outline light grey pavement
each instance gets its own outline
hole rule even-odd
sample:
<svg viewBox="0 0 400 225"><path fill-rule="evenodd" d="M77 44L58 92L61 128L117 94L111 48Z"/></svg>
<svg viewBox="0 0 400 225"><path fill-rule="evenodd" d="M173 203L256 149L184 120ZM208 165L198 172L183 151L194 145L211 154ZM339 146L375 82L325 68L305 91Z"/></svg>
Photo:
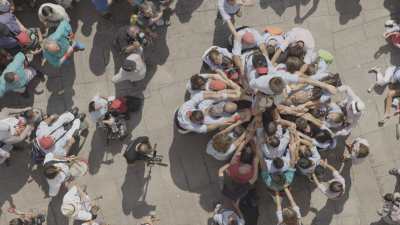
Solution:
<svg viewBox="0 0 400 225"><path fill-rule="evenodd" d="M161 34L161 40L146 52L150 69L146 81L136 85L122 84L115 88L111 81L114 71L113 56L109 47L114 33L118 27L128 22L129 8L125 3L118 3L113 10L115 17L111 23L98 18L89 0L82 1L70 12L78 38L86 44L87 50L76 54L73 63L58 70L48 70L46 81L37 85L34 99L25 100L13 95L8 95L0 101L3 106L14 108L33 105L45 109L51 113L56 112L60 113L75 105L86 111L89 100L97 93L105 96L126 93L145 96L143 109L131 117L132 138L142 135L147 135L158 144L158 149L170 167L153 167L150 180L149 171L142 163L128 168L121 154L129 139L121 143L105 144L103 133L94 131L92 123L90 134L79 154L89 159L90 167L88 175L78 181L88 186L88 192L93 196L103 195L104 199L99 202L104 219L112 225L133 225L151 211L156 211L163 225L205 225L211 215L213 202L219 199L217 180L217 170L221 164L205 154L205 146L209 137L198 135L181 136L174 131L172 118L175 108L183 102L186 82L191 75L199 71L201 64L200 58L204 51L214 43L225 44L226 30L216 18L216 0L176 0L176 14L171 17L171 26ZM393 191L398 186L394 177L388 175L387 170L395 166L400 166L400 147L395 138L394 120L381 129L377 125L377 121L383 114L383 96L369 95L366 91L374 78L366 73L371 66L379 65L383 68L400 62L400 51L387 45L382 36L384 22L393 14L400 11L400 2L395 0L262 0L255 6L244 9L242 18L238 19L238 25L251 25L261 30L267 25L274 25L286 30L297 25L311 29L319 48L331 51L335 56L335 63L330 67L332 72L339 72L345 84L352 86L367 104L368 111L354 133L368 139L371 144L371 155L364 163L342 169L347 181L347 193L343 199L337 202L329 201L311 185L301 178L297 179L293 188L295 199L299 201L305 225L380 225L376 210L380 206L382 194ZM3 211L0 215L0 224L5 225L11 216L6 212L10 198L21 210L48 210L48 225L65 225L69 222L59 213L60 197L52 200L45 198L46 183L38 170L31 171L29 167L29 150L14 152L11 167L0 166L0 206ZM276 224L273 204L263 188L260 188L260 225ZM37 19L29 12L22 12L20 17L27 26L37 24ZM301 2L301 17L309 10L311 15L304 20L297 18L295 25L296 11L296 2ZM64 88L64 95L56 94Z"/></svg>

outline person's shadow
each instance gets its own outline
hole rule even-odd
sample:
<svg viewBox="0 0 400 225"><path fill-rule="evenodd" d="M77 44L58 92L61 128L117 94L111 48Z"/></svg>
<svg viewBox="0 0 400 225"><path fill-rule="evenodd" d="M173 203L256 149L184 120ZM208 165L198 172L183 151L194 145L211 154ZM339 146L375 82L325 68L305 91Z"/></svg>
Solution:
<svg viewBox="0 0 400 225"><path fill-rule="evenodd" d="M301 0L303 1L298 0L297 2L296 0L296 15L295 20L294 18L295 23L299 23L300 25L302 23L317 10L320 0L312 0L312 6L302 17L301 14L301 5L306 5L311 1L309 0Z"/></svg>
<svg viewBox="0 0 400 225"><path fill-rule="evenodd" d="M357 18L360 14L362 10L362 7L360 3L360 0L335 0L335 5L336 9L339 14L339 23L342 25L346 24L351 20Z"/></svg>
<svg viewBox="0 0 400 225"><path fill-rule="evenodd" d="M177 0L175 7L175 13L181 23L188 23L190 20L194 11L202 4L203 0Z"/></svg>
<svg viewBox="0 0 400 225"><path fill-rule="evenodd" d="M145 174L145 161L139 161L134 164L127 166L127 169L124 182L121 188L122 194L122 204L123 212L126 216L131 214L136 218L141 218L145 216L149 215L150 212L155 211L156 207L155 205L149 205L146 201L147 191L151 181L151 168L149 168L148 174Z"/></svg>

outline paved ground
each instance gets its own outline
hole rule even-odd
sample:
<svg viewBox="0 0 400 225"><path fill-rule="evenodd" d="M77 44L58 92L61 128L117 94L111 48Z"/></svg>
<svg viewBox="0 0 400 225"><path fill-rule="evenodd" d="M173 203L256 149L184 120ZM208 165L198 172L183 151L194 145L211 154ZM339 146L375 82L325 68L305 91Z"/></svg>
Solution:
<svg viewBox="0 0 400 225"><path fill-rule="evenodd" d="M215 0L176 0L176 14L171 17L172 25L163 31L160 41L147 51L149 71L146 81L136 85L124 84L114 87L110 80L114 73L113 55L109 46L114 33L118 27L128 22L129 6L120 2L113 10L116 16L111 24L97 17L89 1L83 1L70 12L79 39L87 45L87 50L75 55L74 62L58 70L47 69L48 77L45 82L37 84L37 94L29 100L21 99L14 95L9 95L2 99L1 106L15 108L34 105L50 112L61 112L75 105L86 111L88 100L97 93L103 96L126 93L145 96L144 108L134 115L130 123L133 137L148 135L158 143L158 147L169 167L154 167L151 172L142 164L128 168L121 155L127 141L106 145L101 132L92 130L79 155L89 158L90 166L89 174L78 182L88 185L88 191L93 196L103 195L104 199L100 201L104 218L112 225L132 225L151 211L156 211L163 225L199 225L206 224L211 213L213 201L219 198L216 181L217 168L222 165L205 154L205 145L209 137L197 135L181 136L174 131L172 124L172 115L177 106L183 102L185 83L190 76L198 71L201 65L200 58L205 49L214 43L225 45L226 31L216 19ZM375 212L380 204L380 195L392 191L399 186L394 178L386 174L388 169L399 164L400 150L394 135L394 121L383 128L377 127L377 121L383 112L383 96L368 95L366 91L373 79L365 72L373 65L385 66L398 63L400 52L388 46L382 37L383 23L400 8L400 3L396 0L261 0L259 5L244 10L244 16L237 21L241 25L251 25L261 30L267 23L287 29L298 25L310 29L316 38L318 47L332 51L337 58L330 70L339 72L346 84L351 85L367 104L368 112L354 133L366 137L372 145L372 151L368 160L361 165L345 166L342 171L347 181L347 193L343 200L337 202L329 201L304 180L296 179L294 194L301 207L302 214L305 218L304 224L325 225L380 225ZM45 198L46 185L39 171L30 169L29 164L28 150L15 152L11 167L1 167L0 180L0 207L4 210L0 217L0 224L6 224L10 217L5 210L8 206L7 200L12 200L21 209L48 210L48 225L65 225L69 222L59 213L60 197L52 200ZM271 200L260 187L260 224L275 224ZM30 12L23 12L20 16L26 25L38 24ZM296 2L300 2L300 16L296 16ZM64 90L64 94L58 95L59 90Z"/></svg>

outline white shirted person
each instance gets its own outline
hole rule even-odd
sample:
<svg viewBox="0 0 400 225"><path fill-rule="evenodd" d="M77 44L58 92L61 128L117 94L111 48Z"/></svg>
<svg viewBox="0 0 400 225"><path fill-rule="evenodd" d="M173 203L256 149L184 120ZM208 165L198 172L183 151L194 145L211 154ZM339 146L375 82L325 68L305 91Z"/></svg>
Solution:
<svg viewBox="0 0 400 225"><path fill-rule="evenodd" d="M124 61L119 71L116 75L112 77L112 82L114 83L118 83L124 81L136 82L141 80L145 78L146 74L146 64L144 63L141 51L137 52L139 53L135 52L129 55Z"/></svg>
<svg viewBox="0 0 400 225"><path fill-rule="evenodd" d="M327 182L327 185L320 183L318 179L314 173L313 175L313 179L317 186L317 187L328 199L335 200L339 198L344 194L345 190L345 180L341 174L333 167L323 160L321 160L320 165L325 168L329 169L332 173L334 178Z"/></svg>
<svg viewBox="0 0 400 225"><path fill-rule="evenodd" d="M224 69L224 58L230 60L228 61L232 60L232 53L229 52L228 49L219 47L217 46L211 46L210 48L206 50L202 57L203 62L207 64L209 66L210 70L215 71L219 69L222 70Z"/></svg>
<svg viewBox="0 0 400 225"><path fill-rule="evenodd" d="M91 201L90 197L79 187L75 185L73 185L64 196L62 201L61 210L62 214L66 216L75 220L83 221L87 222L95 219L96 215L93 213Z"/></svg>
<svg viewBox="0 0 400 225"><path fill-rule="evenodd" d="M71 176L69 168L68 161L60 158L60 159L55 157L53 153L48 153L45 157L43 165L44 167L44 173L49 186L49 193L48 193L50 197L55 197L59 192L60 188L64 182L68 180Z"/></svg>
<svg viewBox="0 0 400 225"><path fill-rule="evenodd" d="M304 62L307 64L311 64L316 59L315 46L315 41L310 31L306 29L298 27L294 27L296 28L293 28L284 35L284 39L285 39L280 46L283 52L284 51L292 44L298 44L302 43L304 49L306 53L304 57Z"/></svg>

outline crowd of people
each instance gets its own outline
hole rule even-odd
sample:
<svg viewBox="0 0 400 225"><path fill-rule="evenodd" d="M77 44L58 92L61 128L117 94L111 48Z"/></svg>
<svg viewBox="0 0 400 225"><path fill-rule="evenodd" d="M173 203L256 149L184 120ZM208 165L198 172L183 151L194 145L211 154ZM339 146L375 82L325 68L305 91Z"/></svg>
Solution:
<svg viewBox="0 0 400 225"><path fill-rule="evenodd" d="M61 114L48 114L40 109L30 107L20 110L2 110L3 115L0 121L0 163L9 166L12 162L12 153L14 148L18 148L21 143L28 143L31 147L32 165L36 165L40 169L48 184L47 196L53 198L62 195L61 214L84 225L108 225L99 216L100 207L95 203L102 197L90 198L86 190L86 186L80 182L78 178L84 176L88 169L88 162L77 155L74 149L81 138L88 136L88 125L85 114L79 108L75 107ZM73 7L73 0L60 0L55 3L47 2L39 6L37 14L41 24L41 28L27 28L13 13L26 7L26 2L7 0L0 0L0 62L1 66L0 89L0 96L16 98L20 96L26 98L31 96L29 84L34 78L44 79L43 66L59 68L70 63L74 53L85 50L85 45L77 40L70 23L70 18L66 10ZM168 21L163 19L163 10L168 7L169 1L127 1L133 8L133 13L129 25L120 27L115 36L112 47L117 50L121 66L118 72L112 79L113 84L124 81L135 82L145 79L146 67L143 54L145 48L158 38L157 27L168 25ZM131 96L110 96L104 97L97 94L88 104L89 117L98 129L104 129L108 141L115 139L124 139L127 135L126 121L130 119L129 113L138 110L141 106L143 99ZM124 155L128 164L132 164L139 160L143 160L150 164L158 162L160 156L156 155L155 146L151 145L148 137L140 137L130 142L126 149ZM9 212L18 216L10 221L9 225L38 225L46 223L46 217L43 213L21 212L11 202ZM94 7L102 18L109 20L112 16L110 10L112 0L92 0ZM157 220L153 215L146 220L148 225ZM17 96L7 95L7 92L16 92ZM30 1L30 7L34 7L36 1ZM39 65L35 65L35 61L40 61Z"/></svg>
<svg viewBox="0 0 400 225"><path fill-rule="evenodd" d="M339 74L330 71L329 66L335 58L328 51L316 48L316 41L309 30L297 27L285 31L277 27L267 26L262 32L247 26L236 28L234 17L241 15L241 6L252 5L252 1L236 0L218 0L219 13L231 32L228 47L213 46L206 50L202 58L203 66L201 73L193 75L188 82L186 87L190 97L184 104L177 109L175 116L175 124L181 134L198 133L203 134L215 131L206 148L206 152L217 160L227 162L219 170L221 192L225 200L216 206L213 219L216 225L246 224L239 204L254 187L257 179L262 180L275 202L278 224L293 225L301 224L302 215L290 188L296 176L304 176L328 198L334 200L339 199L345 194L346 186L345 180L338 170L328 162L326 153L336 151L344 161L350 160L354 163L362 161L369 155L369 145L366 139L359 137L350 137L352 131L365 111L365 104L348 85L342 84ZM345 153L338 151L336 146L343 138L345 143ZM291 203L287 206L282 206L282 199L285 195ZM332 178L326 182L320 181L328 176Z"/></svg>

